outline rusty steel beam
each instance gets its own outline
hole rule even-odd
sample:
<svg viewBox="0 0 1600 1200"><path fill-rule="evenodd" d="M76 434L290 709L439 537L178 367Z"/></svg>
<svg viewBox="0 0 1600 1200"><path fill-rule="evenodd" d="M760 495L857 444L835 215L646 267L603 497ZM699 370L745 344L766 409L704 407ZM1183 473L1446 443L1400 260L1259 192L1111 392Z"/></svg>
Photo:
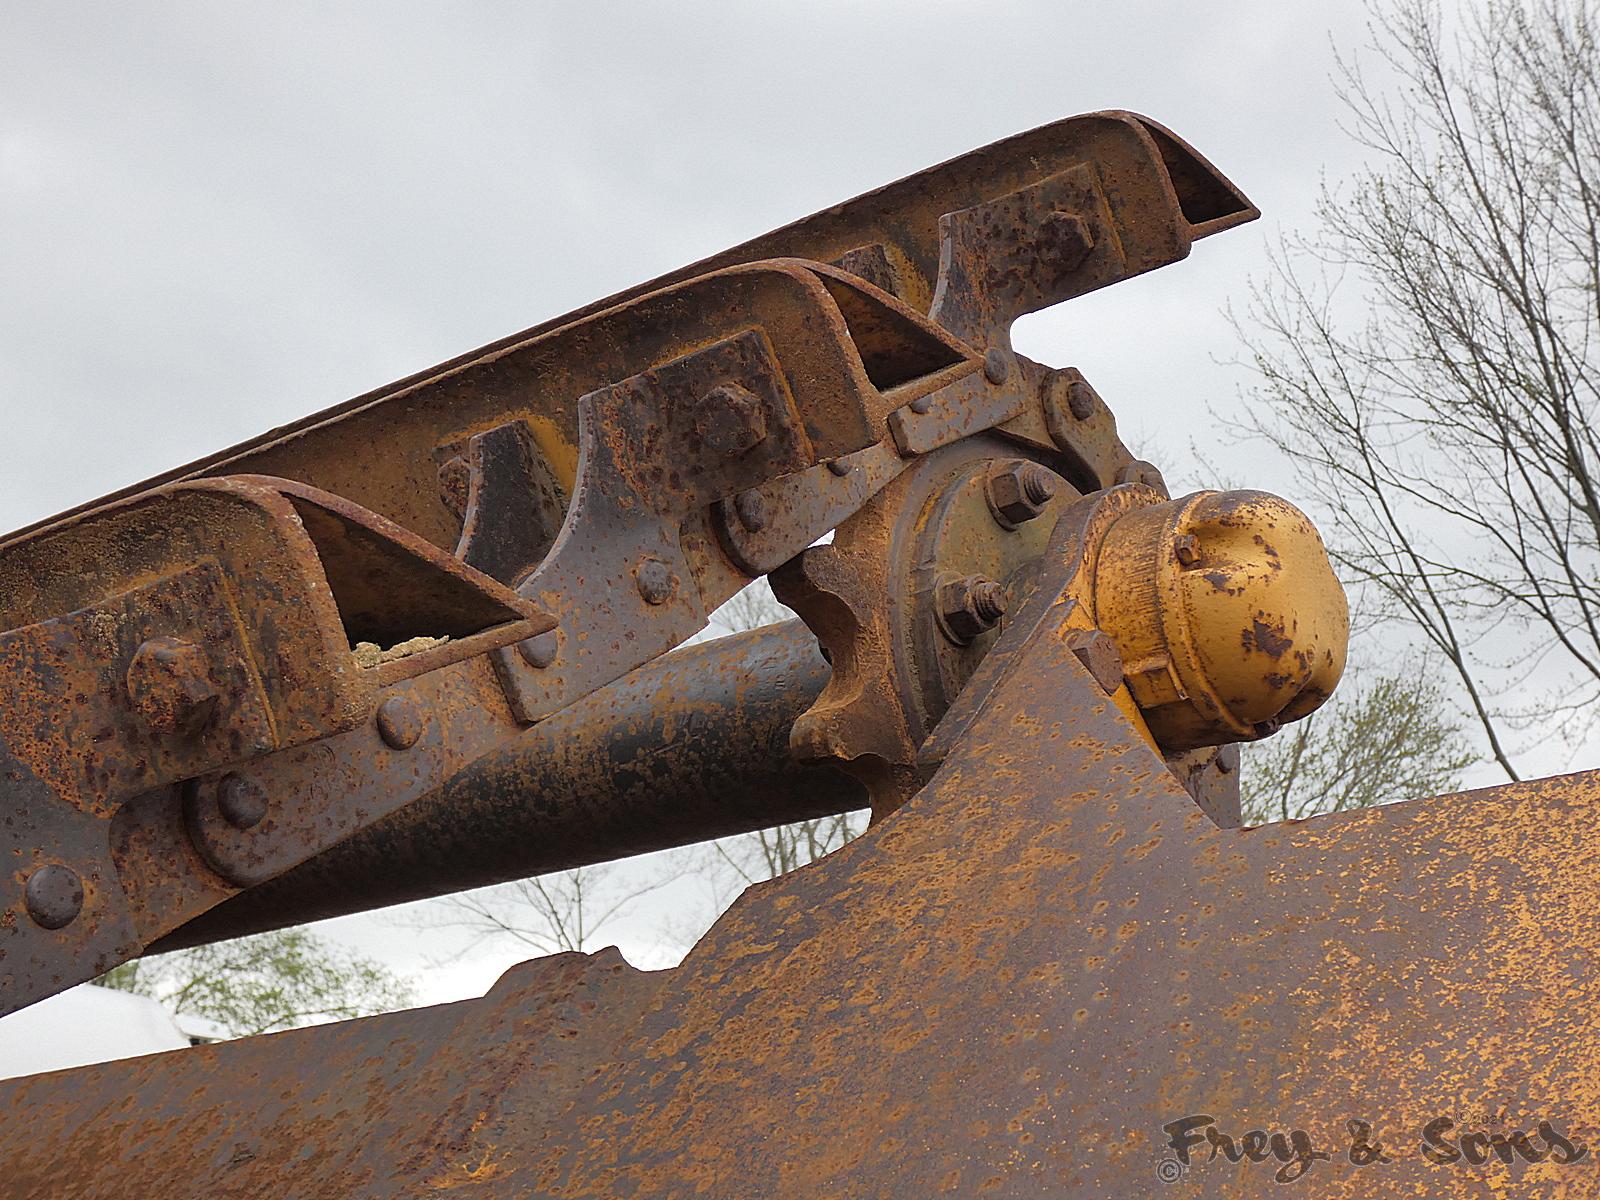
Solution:
<svg viewBox="0 0 1600 1200"><path fill-rule="evenodd" d="M104 971L237 893L262 885L433 791L497 745L683 643L728 596L797 556L906 476L925 483L940 452L984 437L1046 462L1086 493L1155 475L1118 440L1114 419L1075 371L1056 371L1014 353L1008 334L1017 317L1183 259L1195 241L1258 215L1237 189L1166 129L1134 114L1110 112L1066 120L955 159L699 264L0 541L0 576L9 605L0 624L0 690L19 699L0 710L0 764L18 785L0 792L0 852L13 884L0 898L0 1013ZM228 522L206 517L224 495L235 502ZM893 665L908 680L923 669L896 651ZM70 721L50 711L71 696Z"/></svg>
<svg viewBox="0 0 1600 1200"><path fill-rule="evenodd" d="M866 807L866 794L856 781L829 766L796 764L788 753L789 728L822 690L830 673L811 633L796 620L678 650L530 728L433 792L285 874L238 895L156 942L150 953L222 939Z"/></svg>

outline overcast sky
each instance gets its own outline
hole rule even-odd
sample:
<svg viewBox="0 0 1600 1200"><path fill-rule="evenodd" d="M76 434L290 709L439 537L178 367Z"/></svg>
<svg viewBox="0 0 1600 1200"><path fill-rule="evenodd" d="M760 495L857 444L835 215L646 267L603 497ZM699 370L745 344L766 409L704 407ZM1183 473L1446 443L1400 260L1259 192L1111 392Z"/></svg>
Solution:
<svg viewBox="0 0 1600 1200"><path fill-rule="evenodd" d="M1200 483L1188 446L1197 441L1228 482L1293 489L1259 451L1214 437L1206 411L1231 403L1242 381L1223 304L1239 301L1275 235L1306 223L1322 171L1337 179L1358 160L1337 126L1329 35L1348 48L1363 40L1361 7L1262 0L1205 5L1173 2L505 4L42 4L0 0L0 396L5 424L0 526L12 528L326 406L992 140L1078 112L1114 107L1146 112L1190 141L1259 204L1264 220L1200 243L1189 261L1071 303L1019 325L1017 348L1052 365L1080 365L1120 418L1126 440L1180 483ZM368 918L338 925L339 933L414 968L426 953L419 939ZM517 953L430 975L429 999L478 991Z"/></svg>

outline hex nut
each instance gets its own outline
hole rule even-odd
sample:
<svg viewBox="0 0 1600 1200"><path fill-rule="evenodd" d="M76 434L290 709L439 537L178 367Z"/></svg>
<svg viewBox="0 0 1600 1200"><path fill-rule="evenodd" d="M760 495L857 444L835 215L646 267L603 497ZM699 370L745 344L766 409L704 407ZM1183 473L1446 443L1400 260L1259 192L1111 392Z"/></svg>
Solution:
<svg viewBox="0 0 1600 1200"><path fill-rule="evenodd" d="M966 645L995 626L1007 612L1008 598L1003 585L980 576L973 575L943 582L936 590L935 603L939 626L946 638L957 645Z"/></svg>
<svg viewBox="0 0 1600 1200"><path fill-rule="evenodd" d="M212 679L208 656L202 647L178 637L159 636L148 639L137 648L128 665L125 680L131 705L152 731L160 735L193 734L215 719L221 692Z"/></svg>
<svg viewBox="0 0 1600 1200"><path fill-rule="evenodd" d="M986 493L991 512L997 522L1004 528L1013 529L1035 518L1043 512L1057 492L1056 477L1048 469L1037 463L1017 461L999 464L986 479Z"/></svg>
<svg viewBox="0 0 1600 1200"><path fill-rule="evenodd" d="M735 457L748 453L768 437L765 407L757 396L740 384L729 382L714 387L702 398L695 417L696 430L705 444L714 450L730 457Z"/></svg>

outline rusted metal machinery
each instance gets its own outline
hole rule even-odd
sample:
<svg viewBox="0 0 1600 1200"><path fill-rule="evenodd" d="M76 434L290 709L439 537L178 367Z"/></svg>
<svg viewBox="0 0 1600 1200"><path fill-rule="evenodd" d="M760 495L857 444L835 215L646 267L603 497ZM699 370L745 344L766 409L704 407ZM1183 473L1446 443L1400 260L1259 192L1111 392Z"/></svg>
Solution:
<svg viewBox="0 0 1600 1200"><path fill-rule="evenodd" d="M1251 491L1168 498L1160 473L1121 445L1111 413L1081 372L1038 365L1010 347L1016 317L1184 258L1193 242L1258 215L1240 192L1172 133L1134 114L1100 113L1050 125L951 161L685 269L18 534L0 545L1 1008L13 1010L148 952L871 804L869 833L823 861L747 892L675 970L641 974L612 953L545 958L512 971L484 999L1 1084L0 1194L15 1196L1089 1196L1150 1194L1170 1167L1206 1192L1272 1191L1275 1177L1173 1156L1184 1117L1336 1136L1355 1117L1404 1128L1435 1109L1557 1119L1573 1140L1595 1134L1592 844L1589 777L1256 830L1238 829L1237 747L1315 709L1343 669L1346 605L1315 531L1287 502ZM1311 1155L1323 1194L1459 1195L1475 1178L1395 1153L1367 1172ZM762 574L804 621L673 653L719 603ZM1592 1162L1504 1165L1540 1195L1593 1185Z"/></svg>

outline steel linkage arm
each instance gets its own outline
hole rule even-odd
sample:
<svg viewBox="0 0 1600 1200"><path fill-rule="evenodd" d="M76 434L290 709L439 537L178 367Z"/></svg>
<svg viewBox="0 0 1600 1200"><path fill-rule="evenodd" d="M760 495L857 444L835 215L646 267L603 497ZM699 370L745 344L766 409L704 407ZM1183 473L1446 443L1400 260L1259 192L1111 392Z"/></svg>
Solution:
<svg viewBox="0 0 1600 1200"><path fill-rule="evenodd" d="M703 626L710 611L755 576L774 570L952 448L982 439L1049 462L1079 492L1160 477L1121 446L1110 414L1077 372L1049 370L1013 353L1008 334L1015 317L1182 258L1193 241L1257 215L1238 191L1166 130L1132 114L1108 113L1061 122L947 163L697 265L13 536L0 547L5 592L2 841L11 891L0 899L0 1011L7 1011L116 965L239 891L276 877L435 790L510 737L657 657Z"/></svg>

